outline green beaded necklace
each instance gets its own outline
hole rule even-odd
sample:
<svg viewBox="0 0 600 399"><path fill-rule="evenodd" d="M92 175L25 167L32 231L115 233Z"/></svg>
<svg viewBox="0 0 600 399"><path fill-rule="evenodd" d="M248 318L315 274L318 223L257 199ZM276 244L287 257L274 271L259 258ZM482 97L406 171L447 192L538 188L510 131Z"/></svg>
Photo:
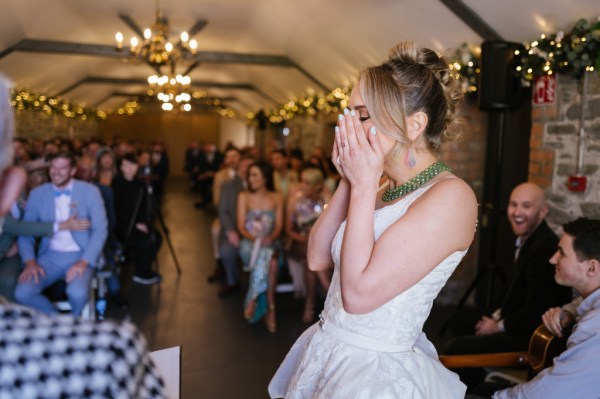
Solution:
<svg viewBox="0 0 600 399"><path fill-rule="evenodd" d="M384 193L381 199L385 202L390 202L411 192L414 191L429 181L438 174L444 171L451 172L451 169L443 162L436 162L405 183L395 188L388 188Z"/></svg>

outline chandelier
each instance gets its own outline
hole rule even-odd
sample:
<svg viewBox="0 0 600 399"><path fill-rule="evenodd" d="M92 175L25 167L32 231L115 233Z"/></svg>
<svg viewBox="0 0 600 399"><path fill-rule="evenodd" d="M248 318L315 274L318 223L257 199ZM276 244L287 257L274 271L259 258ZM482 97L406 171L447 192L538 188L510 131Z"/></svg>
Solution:
<svg viewBox="0 0 600 399"><path fill-rule="evenodd" d="M157 75L152 75L148 78L149 88L148 95L156 95L161 104L162 109L166 111L177 110L188 112L192 109L190 104L191 96L189 92L191 81L189 76L176 75L172 74L159 76Z"/></svg>
<svg viewBox="0 0 600 399"><path fill-rule="evenodd" d="M185 31L180 34L180 39L174 45L169 39L169 26L167 18L163 16L160 7L160 1L157 0L156 22L143 31L143 38L139 38L133 35L129 42L129 46L124 46L124 37L121 32L117 32L115 36L118 50L127 50L134 59L147 62L154 67L159 67L167 65L173 70L176 63L181 60L191 61L195 56L198 44L194 39L190 40L189 34Z"/></svg>

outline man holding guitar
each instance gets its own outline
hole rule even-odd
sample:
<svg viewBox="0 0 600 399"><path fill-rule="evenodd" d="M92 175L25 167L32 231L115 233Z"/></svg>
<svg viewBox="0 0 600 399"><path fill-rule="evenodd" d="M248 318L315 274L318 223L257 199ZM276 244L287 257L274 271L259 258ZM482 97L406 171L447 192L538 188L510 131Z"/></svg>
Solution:
<svg viewBox="0 0 600 399"><path fill-rule="evenodd" d="M573 298L570 290L557 284L554 279L552 267L549 261L558 244L558 238L545 221L548 211L544 191L535 183L527 182L515 187L511 193L506 214L517 240L514 261L501 306L492 315L482 309L463 308L457 315L452 325L456 337L449 342L445 351L446 355L478 354L526 351L532 334L539 325L541 316L547 308L563 304ZM484 380L486 373L482 368L454 369L470 391Z"/></svg>
<svg viewBox="0 0 600 399"><path fill-rule="evenodd" d="M545 326L556 336L562 336L565 330L574 323L573 330L567 342L567 349L554 360L554 365L544 370L530 381L495 393L493 399L571 398L594 399L600 398L600 375L598 369L598 360L600 356L600 221L580 218L564 225L564 233L559 243L558 249L549 261L555 266L555 279L558 284L574 288L581 296L563 307L550 308L542 317Z"/></svg>

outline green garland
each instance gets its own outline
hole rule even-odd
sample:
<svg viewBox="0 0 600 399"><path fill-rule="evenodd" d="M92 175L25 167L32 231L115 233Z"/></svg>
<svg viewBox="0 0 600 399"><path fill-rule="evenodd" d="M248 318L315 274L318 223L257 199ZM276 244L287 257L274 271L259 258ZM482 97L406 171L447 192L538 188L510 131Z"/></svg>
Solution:
<svg viewBox="0 0 600 399"><path fill-rule="evenodd" d="M84 120L90 119L95 120L102 120L106 119L106 113L91 107L85 107L68 102L67 100L35 94L23 89L11 91L11 105L18 110L31 110L43 112L49 115L62 115L66 117Z"/></svg>
<svg viewBox="0 0 600 399"><path fill-rule="evenodd" d="M585 72L600 71L600 22L591 23L584 19L580 19L569 33L560 32L541 35L540 39L524 44L526 50L516 57L514 66L516 74L521 77L522 81L528 85L536 78L544 75L561 74L566 74L579 79ZM476 91L479 71L478 63L480 50L468 50L467 44L463 44L454 54L453 68L459 76L469 82L470 91ZM470 63L477 67L469 67Z"/></svg>
<svg viewBox="0 0 600 399"><path fill-rule="evenodd" d="M540 39L524 44L526 51L516 57L515 74L521 77L524 84L529 85L536 78L543 75L566 74L579 78L587 71L600 71L600 22L591 23L584 19L580 19L569 33L559 32L552 34L542 35ZM351 87L337 88L326 94L307 96L300 99L293 99L268 113L269 121L275 125L298 115L314 115L318 113L326 114L339 111L347 106ZM458 48L451 59L451 68L462 81L463 92L472 93L478 90L478 76L480 72L480 48L466 43ZM255 113L249 113L246 118L251 122L256 118Z"/></svg>
<svg viewBox="0 0 600 399"><path fill-rule="evenodd" d="M311 95L298 99L293 99L273 110L267 113L269 122L273 124L278 124L291 119L296 116L301 115L311 115L336 113L347 107L351 91L351 87L338 87L326 94ZM252 122L257 116L253 113L247 113L248 122Z"/></svg>

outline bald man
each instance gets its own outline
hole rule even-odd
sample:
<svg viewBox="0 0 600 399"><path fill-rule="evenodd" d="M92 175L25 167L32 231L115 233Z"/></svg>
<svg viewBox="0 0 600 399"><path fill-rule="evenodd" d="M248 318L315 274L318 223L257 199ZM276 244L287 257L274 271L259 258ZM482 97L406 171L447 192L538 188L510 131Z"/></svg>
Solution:
<svg viewBox="0 0 600 399"><path fill-rule="evenodd" d="M547 309L570 301L572 294L570 288L559 286L554 279L554 268L550 261L558 245L558 238L545 221L548 210L543 190L534 183L523 183L513 189L508 205L507 214L513 232L516 236L515 260L501 307L491 314L486 314L479 310L472 310L467 317L463 317L463 325L471 326L468 335L456 338L449 342L445 354L468 354L510 352L527 350L530 337L533 332L542 322L541 316ZM462 380L470 387L476 386L485 376L482 370L467 370L458 371Z"/></svg>

